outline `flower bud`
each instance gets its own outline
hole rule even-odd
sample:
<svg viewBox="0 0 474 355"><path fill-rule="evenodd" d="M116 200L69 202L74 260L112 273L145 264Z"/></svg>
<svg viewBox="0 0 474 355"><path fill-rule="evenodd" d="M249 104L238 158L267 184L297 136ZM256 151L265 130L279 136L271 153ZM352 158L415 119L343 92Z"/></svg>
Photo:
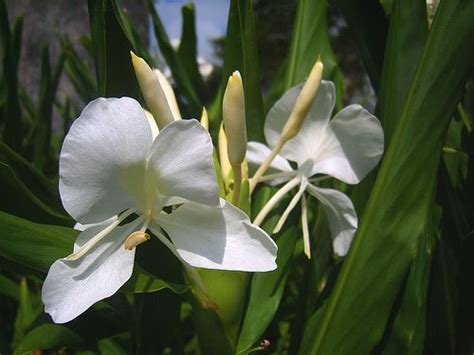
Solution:
<svg viewBox="0 0 474 355"><path fill-rule="evenodd" d="M150 111L153 115L155 119L159 129L161 129L169 123L174 121L173 113L168 102L165 92L158 77L143 59L137 56L132 52L131 52L132 61L138 82L144 99Z"/></svg>
<svg viewBox="0 0 474 355"><path fill-rule="evenodd" d="M323 65L319 57L312 69L308 78L303 86L288 120L283 128L281 138L285 142L297 135L314 101L321 82L323 70Z"/></svg>
<svg viewBox="0 0 474 355"><path fill-rule="evenodd" d="M219 131L218 139L219 153L219 159L222 175L224 181L228 186L229 181L229 177L232 169L229 161L228 154L228 142L226 134L223 124L221 123Z"/></svg>
<svg viewBox="0 0 474 355"><path fill-rule="evenodd" d="M153 69L153 71L157 77L165 95L168 104L173 116L174 120L177 120L182 119L174 92L169 82L159 69Z"/></svg>
<svg viewBox="0 0 474 355"><path fill-rule="evenodd" d="M209 119L207 111L205 107L203 107L201 116L200 121L201 125L208 131L209 131Z"/></svg>
<svg viewBox="0 0 474 355"><path fill-rule="evenodd" d="M229 160L233 167L238 166L243 162L246 154L247 139L246 128L244 91L241 77L239 72L235 71L229 78L223 100L223 119L228 143L227 147Z"/></svg>

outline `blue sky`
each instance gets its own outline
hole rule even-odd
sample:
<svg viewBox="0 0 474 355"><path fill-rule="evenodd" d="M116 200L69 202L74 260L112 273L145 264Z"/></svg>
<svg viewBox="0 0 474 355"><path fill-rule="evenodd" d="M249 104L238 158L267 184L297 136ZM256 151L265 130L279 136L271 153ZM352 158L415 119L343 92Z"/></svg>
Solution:
<svg viewBox="0 0 474 355"><path fill-rule="evenodd" d="M171 40L179 39L181 35L182 23L181 8L185 3L193 2L196 10L196 21L198 41L198 55L202 57L208 61L215 62L216 58L213 55L213 48L209 39L224 36L226 31L228 13L230 0L197 0L193 1L185 0L155 0L155 4L161 19ZM153 32L152 31L151 40L152 40L151 47L157 46Z"/></svg>

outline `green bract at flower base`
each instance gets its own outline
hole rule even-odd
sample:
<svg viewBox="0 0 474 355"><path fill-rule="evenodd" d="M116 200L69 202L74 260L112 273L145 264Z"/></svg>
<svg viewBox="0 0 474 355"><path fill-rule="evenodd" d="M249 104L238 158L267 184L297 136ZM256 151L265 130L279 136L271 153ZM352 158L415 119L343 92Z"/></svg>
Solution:
<svg viewBox="0 0 474 355"><path fill-rule="evenodd" d="M318 174L326 174L349 184L357 184L374 168L381 158L384 148L384 138L382 128L378 119L359 105L351 105L345 108L330 120L335 103L335 88L332 82L322 81L317 95L301 128L296 136L288 141L270 165L270 174L260 179L274 185L286 182L259 213L254 222L258 225L287 192L298 186L299 188L274 230L276 234L301 197L302 201L302 228L306 255L310 258L309 234L307 218L305 191L319 200L327 217L333 240L333 247L336 254L342 257L347 253L358 225L357 215L351 200L340 191L314 186L311 182L320 181L320 177L311 178ZM272 149L280 138L284 126L294 106L303 84L290 88L272 108L267 115L264 128L265 138ZM257 167L269 156L271 151L266 145L255 142L249 142L247 152L247 158L251 167ZM287 159L297 163L297 171L292 168Z"/></svg>
<svg viewBox="0 0 474 355"><path fill-rule="evenodd" d="M88 104L80 116L73 124L64 142L60 156L60 192L63 205L70 215L86 229L77 237L73 254L52 264L43 287L42 294L45 309L57 323L68 322L82 313L96 302L114 294L132 275L136 246L149 238L148 230L174 252L184 263L197 267L225 270L254 271L267 271L275 269L276 245L264 231L251 224L247 216L237 208L219 198L212 157L212 144L209 134L196 120L181 120L170 123L159 132L153 120L148 120L140 104L131 98L109 99L100 98ZM171 214L164 212L163 207L173 206Z"/></svg>

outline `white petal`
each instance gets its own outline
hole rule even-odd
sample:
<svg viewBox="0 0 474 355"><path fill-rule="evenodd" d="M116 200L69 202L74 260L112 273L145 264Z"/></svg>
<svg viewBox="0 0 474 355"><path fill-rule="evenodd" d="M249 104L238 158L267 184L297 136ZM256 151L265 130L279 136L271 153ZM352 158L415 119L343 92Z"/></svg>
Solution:
<svg viewBox="0 0 474 355"><path fill-rule="evenodd" d="M343 256L347 254L358 225L358 220L352 201L344 194L336 190L316 187L310 184L307 187L308 192L320 201L327 218L333 240L333 248L335 253L340 256Z"/></svg>
<svg viewBox="0 0 474 355"><path fill-rule="evenodd" d="M86 224L76 223L73 228L79 231L83 231L91 227L97 227L95 226L101 227L105 227L118 219L118 216L116 215L103 221L96 223Z"/></svg>
<svg viewBox="0 0 474 355"><path fill-rule="evenodd" d="M185 203L169 215L161 214L155 220L168 234L182 258L192 266L213 269L245 271L270 271L276 268L275 259L276 261L277 246L269 236L261 229L251 224L247 216L239 209L221 199L220 207L210 207L192 203Z"/></svg>
<svg viewBox="0 0 474 355"><path fill-rule="evenodd" d="M219 205L218 188L212 157L213 146L208 132L197 121L193 120L180 120L171 123L161 130L152 147L152 153L149 164L150 173L154 173L155 188L165 201L164 204L174 204L186 201L192 201L212 206Z"/></svg>
<svg viewBox="0 0 474 355"><path fill-rule="evenodd" d="M253 175L260 165L264 162L266 158L270 155L271 151L267 146L261 143L257 142L249 142L247 145L247 149L246 158L248 162L251 175ZM267 175L282 172L292 172L294 171L288 161L281 156L277 155L271 164L267 171ZM290 177L286 178L280 178L270 181L270 185L276 185L288 181Z"/></svg>
<svg viewBox="0 0 474 355"><path fill-rule="evenodd" d="M315 100L297 136L287 142L283 148L280 154L287 159L294 161L301 165L308 159L312 159L318 141L325 130L327 126L335 104L335 88L333 83L329 81L322 81ZM303 84L300 84L287 91L275 104L271 109L268 114L265 121L264 131L266 139L270 147L274 147L280 137L281 132L296 102L298 96L301 91Z"/></svg>
<svg viewBox="0 0 474 355"><path fill-rule="evenodd" d="M137 184L132 181L143 176L143 171L148 153L152 143L152 134L144 112L139 103L133 99L124 97L119 99L113 98L108 99L100 98L89 103L78 118L73 123L64 141L60 155L59 170L60 176L59 187L62 201L66 210L75 220L85 224L99 222L111 217L126 209L136 206L136 201L133 197L134 189L144 184Z"/></svg>
<svg viewBox="0 0 474 355"><path fill-rule="evenodd" d="M327 174L347 183L355 184L361 181L378 163L383 153L384 147L384 137L381 125L377 118L359 105L350 105L337 114L329 123L326 133L318 145L318 151L314 158L314 164L312 170L311 175L318 173Z"/></svg>
<svg viewBox="0 0 474 355"><path fill-rule="evenodd" d="M65 323L75 318L97 302L114 294L132 275L135 252L135 248L130 251L124 249L123 242L128 235L139 228L139 224L143 223L143 219L138 219L128 224L117 228L106 238L102 240L90 251L78 260L68 260L58 259L50 268L42 289L42 299L45 306L45 311L50 314L55 323ZM103 228L101 227L91 227L80 234L76 242L76 247L83 245Z"/></svg>

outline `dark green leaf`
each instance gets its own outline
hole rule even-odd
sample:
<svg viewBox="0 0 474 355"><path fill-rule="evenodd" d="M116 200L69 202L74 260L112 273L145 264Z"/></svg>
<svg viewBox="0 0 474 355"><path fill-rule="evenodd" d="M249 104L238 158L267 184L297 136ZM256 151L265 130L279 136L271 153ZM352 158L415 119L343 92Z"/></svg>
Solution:
<svg viewBox="0 0 474 355"><path fill-rule="evenodd" d="M172 73L174 79L180 92L184 96L187 105L188 113L198 117L202 109L202 104L196 91L197 88L193 87L193 83L189 73L187 71L185 65L181 62L180 58L174 49L167 35L162 22L156 10L153 0L147 0L153 23L154 32L160 49Z"/></svg>
<svg viewBox="0 0 474 355"><path fill-rule="evenodd" d="M321 312L318 322L313 321L308 325L300 352L304 354L327 353L369 353L380 340L398 289L414 257L419 238L426 232L434 196L436 177L442 147L450 120L473 64L474 47L465 45L474 37L474 24L471 17L474 12L474 2L456 1L441 2L434 21L417 70L394 134L387 151L357 234L330 297ZM361 324L371 324L362 328Z"/></svg>
<svg viewBox="0 0 474 355"><path fill-rule="evenodd" d="M158 278L145 270L138 265L135 265L134 270L132 276L129 280L120 290L124 292L139 293L149 293L158 291L167 288L171 289L174 293L179 294L185 293L189 288L187 285L178 283L168 282Z"/></svg>
<svg viewBox="0 0 474 355"><path fill-rule="evenodd" d="M130 55L130 51L134 49L132 44L123 30L123 24L120 23L122 17L118 16L118 9L115 0L89 0L88 5L92 44L95 61L99 96L127 96L135 98L140 98L139 89L131 61Z"/></svg>

